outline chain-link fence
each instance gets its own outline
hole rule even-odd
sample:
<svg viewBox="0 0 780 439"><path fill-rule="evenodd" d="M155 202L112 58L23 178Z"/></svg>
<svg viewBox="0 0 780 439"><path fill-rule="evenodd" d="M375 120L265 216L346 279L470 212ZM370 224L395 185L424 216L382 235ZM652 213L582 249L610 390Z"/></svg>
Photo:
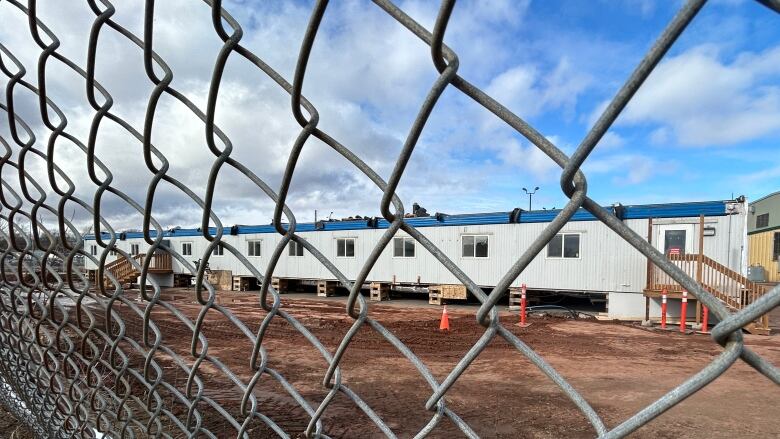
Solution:
<svg viewBox="0 0 780 439"><path fill-rule="evenodd" d="M327 437L321 416L337 396L351 400L387 437L396 437L390 426L349 386L338 367L359 329L370 328L398 349L430 386L430 396L425 405L431 419L417 435L423 438L447 418L469 438L479 435L448 406L446 393L494 338L504 338L561 389L592 424L594 436L622 438L713 381L738 361L744 361L776 384L780 384L780 370L744 345L741 328L780 304L780 287L734 314L616 217L587 196L587 183L580 167L650 73L704 5L705 0L690 0L682 6L570 157L548 139L485 92L458 75L458 56L443 43L455 1L444 0L432 30L426 29L389 0L374 0L378 7L430 47L432 66L440 73L423 102L387 182L336 138L318 128L318 110L301 94L310 54L329 2L316 1L300 48L294 75L289 81L241 43L243 29L218 0L203 0L212 17L214 30L224 43L215 64L205 107L198 106L171 86L173 72L154 49L155 1L145 1L143 34L138 35L112 20L116 7L107 0L86 0L94 14L86 65L81 66L58 52L59 39L36 14L36 2L0 1L0 5L27 15L30 35L41 50L36 72L27 72L17 56L0 41L0 70L8 78L4 101L0 102L11 138L2 138L0 217L3 224L0 267L0 402L42 437L99 436L102 431L112 437L248 436L252 426L262 424L283 438L290 434L263 412L256 390L260 378L275 380L306 414L306 436ZM700 300L721 321L712 331L712 339L723 351L694 376L611 429L567 379L500 322L496 305L519 275L580 207L586 209ZM436 246L404 219L405 208L395 192L436 102L447 88L458 90L533 143L562 168L561 188L570 201L487 294ZM359 291L382 251L399 230L411 236L462 282L481 303L475 316L485 333L440 383L427 365L387 328L368 315L369 305ZM349 280L319 249L296 234L296 218L285 202L301 151L312 137L324 142L366 176L382 191L381 214L390 223L354 280ZM292 114L301 128L291 150L281 185L274 189L231 155L231 141L213 121L225 64L232 58L244 58L290 95ZM202 234L209 244L202 257L207 262L217 244L225 247L261 282L260 306L267 312L258 330L252 331L242 319L217 302L215 288L204 279L205 264L195 265L162 243L163 230L151 211L161 181L174 186L202 208ZM350 292L345 312L353 323L333 353L303 324L280 308L280 294L269 285L278 261L290 240L302 245ZM237 249L223 240L223 225L212 209L217 176L232 167L275 203L274 224L282 238L263 274ZM169 160L151 142L157 106L163 94L185 105L205 125L207 144L214 157L203 199L187 186L167 173ZM117 234L100 210L103 199L111 194L143 215L143 231L150 255L165 251L196 276L198 316L187 316L162 297L160 287L148 276L150 257L140 262L117 247ZM98 40L104 32L116 32L138 47L149 82L154 85L141 131L112 112L112 95L94 78ZM287 371L269 367L275 353L262 343L270 322L281 319L289 323L320 353L328 366L321 381L328 394L320 401L309 400L286 377ZM112 184L112 172L94 151L102 121L116 122L140 143L151 180L145 200L134 200ZM88 103L94 111L89 138L81 139L68 132L66 115L47 93L48 66L57 61L85 80ZM202 328L208 312L222 314L255 348L247 360L252 379L243 381L217 356L208 352L209 341ZM72 181L54 157L58 139L66 139L83 151L91 182ZM104 266L111 251L129 259L141 273L140 297L135 301ZM235 384L238 407L227 408L223 401L206 395L200 369L216 370ZM14 107L15 91L22 89L36 94L47 137L40 138ZM94 234L100 253L96 257L84 251L84 238L66 215L66 206L74 203L93 215ZM168 310L191 343L188 356L168 347L153 310ZM48 183L32 178L29 167L32 155L47 163ZM77 263L85 257L98 265L97 278L111 281L91 283ZM94 200L83 200L74 195L78 184L97 185ZM56 230L38 219L44 211L57 218ZM762 0L767 8L780 13L780 1ZM217 417L224 424L216 432L209 422Z"/></svg>

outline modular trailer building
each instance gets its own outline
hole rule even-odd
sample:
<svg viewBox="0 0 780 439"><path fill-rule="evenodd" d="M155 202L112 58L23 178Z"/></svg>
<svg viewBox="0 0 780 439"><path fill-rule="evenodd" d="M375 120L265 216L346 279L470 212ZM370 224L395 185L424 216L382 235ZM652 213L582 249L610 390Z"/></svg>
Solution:
<svg viewBox="0 0 780 439"><path fill-rule="evenodd" d="M749 260L751 278L761 282L780 283L780 190L758 199L750 203L749 208L748 222Z"/></svg>
<svg viewBox="0 0 780 439"><path fill-rule="evenodd" d="M652 317L660 313L660 300L654 299L646 303L644 293L649 281L647 259L623 239L582 208L511 285L527 284L529 290L574 293L606 298L609 318L638 319L644 317L647 306ZM512 212L430 216L405 219L442 250L476 283L488 289L494 285L557 214L558 210L516 211ZM696 253L701 243L705 255L736 272L745 273L746 208L744 198L736 200L604 207L622 217L624 223L639 235L647 238L662 252ZM354 279L365 260L388 225L384 219L373 222L363 219L298 224L296 233L313 245L350 279ZM429 285L458 284L456 277L426 250L400 231L383 252L368 276L367 281L391 283L395 285ZM225 227L223 240L238 249L264 274L269 258L281 238L272 225L240 226ZM291 243L278 262L273 276L288 279L335 279L333 275L309 253ZM193 262L204 257L207 242L199 229L177 229L164 232L164 244ZM251 276L249 270L227 250L216 250L207 257L211 270L230 270L233 276ZM149 247L140 232L127 232L120 235L115 246L131 254L146 253ZM162 286L172 286L174 274L188 272L173 258L171 274L152 274ZM93 237L87 237L86 251L95 256L106 250L98 247ZM670 303L670 314L679 313L679 305ZM86 270L96 270L94 262L88 260Z"/></svg>

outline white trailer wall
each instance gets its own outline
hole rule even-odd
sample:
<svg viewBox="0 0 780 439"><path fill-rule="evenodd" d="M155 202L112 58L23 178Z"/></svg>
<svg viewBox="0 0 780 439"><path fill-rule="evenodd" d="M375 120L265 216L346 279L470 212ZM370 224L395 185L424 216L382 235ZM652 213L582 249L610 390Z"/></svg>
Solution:
<svg viewBox="0 0 780 439"><path fill-rule="evenodd" d="M646 283L646 258L601 222L595 221L568 222L561 232L580 234L580 258L548 258L545 247L512 285L526 283L530 288L556 290L641 293ZM420 227L420 231L447 254L469 276L482 286L494 286L549 223L509 224L432 227ZM350 279L355 278L363 263L384 231L380 229L303 232L299 235L313 245ZM367 280L432 283L456 283L457 279L421 245L417 244L414 258L393 258L391 242L372 269ZM739 271L742 251L739 235L744 215L705 218L705 227L715 227L715 236L704 237L704 253L712 258ZM270 256L282 237L273 233L225 235L223 241L234 246L264 274ZM274 272L277 277L320 279L335 279L308 250L302 257L290 256L285 248ZM488 235L489 249L487 258L470 258L461 256L461 240L463 235ZM210 255L209 260L210 268L230 270L236 275L251 275L248 269L226 249L223 256ZM690 246L698 250L698 218L654 219L653 243L663 242L659 225L688 224L695 228ZM171 237L167 237L174 249L180 252L182 242L192 243L192 255L184 257L189 261L201 259L208 243L200 236ZM336 240L340 238L355 238L355 258L336 257ZM624 221L626 225L642 237L647 237L648 219ZM150 247L138 237L117 242L120 248L129 251L132 243L138 244L142 253ZM248 241L261 240L261 256L247 256ZM174 272L185 272L178 262L174 260Z"/></svg>

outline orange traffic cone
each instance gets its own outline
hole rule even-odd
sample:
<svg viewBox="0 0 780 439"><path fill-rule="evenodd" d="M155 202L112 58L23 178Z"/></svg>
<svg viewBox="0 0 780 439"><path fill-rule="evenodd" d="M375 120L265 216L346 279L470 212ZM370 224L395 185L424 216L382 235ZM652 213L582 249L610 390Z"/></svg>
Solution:
<svg viewBox="0 0 780 439"><path fill-rule="evenodd" d="M446 305L444 305L443 310L443 311L440 323L440 330L450 330L449 321Z"/></svg>

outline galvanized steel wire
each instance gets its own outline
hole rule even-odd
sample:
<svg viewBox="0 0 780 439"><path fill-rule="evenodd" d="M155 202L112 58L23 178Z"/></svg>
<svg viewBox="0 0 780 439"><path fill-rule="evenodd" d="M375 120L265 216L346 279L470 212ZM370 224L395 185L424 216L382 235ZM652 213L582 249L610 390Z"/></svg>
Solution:
<svg viewBox="0 0 780 439"><path fill-rule="evenodd" d="M555 383L591 423L595 437L624 437L713 381L740 359L780 386L780 370L744 345L741 328L780 304L780 286L734 315L720 302L613 215L588 196L583 163L648 76L704 5L706 0L691 0L681 7L570 157L502 103L459 75L458 55L443 43L455 0L443 0L433 30L426 29L389 0L374 0L376 5L430 47L432 66L440 74L426 94L387 182L341 142L318 127L319 115L315 106L302 95L308 61L329 2L315 2L290 82L241 43L243 29L218 0L203 0L223 45L214 66L205 108L201 108L171 86L174 73L154 49L155 1L145 0L143 35L137 35L111 19L116 7L107 0L86 0L95 16L89 39L87 63L84 68L58 52L59 39L36 14L36 1L4 0L0 4L27 16L30 34L40 50L37 72L29 72L0 40L0 70L8 78L4 101L0 102L10 139L0 136L3 154L0 160L0 218L3 249L0 259L0 403L30 426L38 437L94 437L101 431L112 437L217 437L225 433L210 430L204 419L221 417L235 437L248 437L248 428L261 422L282 437L291 435L262 411L254 389L262 376L276 380L307 414L307 437L328 437L321 417L337 394L350 399L387 437L396 437L392 429L349 385L338 366L359 328L370 327L400 351L431 387L426 407L431 419L416 435L423 438L447 417L469 438L479 435L447 405L447 391L496 336L505 339ZM721 321L711 332L723 351L703 369L647 407L615 426L608 426L586 400L559 372L501 323L496 305L519 275L580 207L590 212L688 290ZM487 295L447 255L404 219L404 206L395 192L437 101L447 88L458 90L529 140L561 167L561 190L571 199ZM405 231L460 280L481 303L475 317L486 331L441 383L436 379L423 361L381 323L368 315L369 306L359 291L382 251L398 231ZM296 218L286 203L300 154L313 136L332 148L382 190L381 214L390 224L352 281L313 245L296 234ZM232 156L231 140L214 122L225 63L236 56L250 62L290 95L291 112L300 127L279 188L273 188ZM196 266L162 242L162 228L151 211L160 182L171 184L202 208L202 234L209 244L201 258L206 263L216 245L222 245L261 282L260 305L268 312L256 333L216 300L216 289L204 279L205 263ZM354 321L335 352L330 352L306 326L280 308L280 294L269 285L279 259L290 240L304 246L350 293L345 313ZM263 274L240 251L223 240L224 226L212 209L216 179L225 168L234 168L275 203L274 224L281 237ZM116 246L118 234L102 214L101 203L109 193L143 215L143 233L151 254L166 251L197 278L196 298L201 310L196 319L191 319L161 297L161 288L148 275L150 257L141 265ZM169 159L151 143L158 102L163 95L176 99L204 123L207 146L214 156L204 199L168 173ZM95 78L98 40L106 32L117 32L142 52L146 75L154 87L148 102L143 126L140 130L112 112L113 97ZM266 330L273 319L285 320L304 336L328 364L321 381L328 394L322 401L309 401L285 377L285 372L268 366L274 352L263 345ZM112 184L113 174L96 153L97 134L107 121L118 124L140 143L151 180L145 200L135 200ZM57 61L84 79L88 102L94 111L89 137L83 140L69 133L66 115L47 93L48 66ZM201 330L207 313L221 313L255 346L248 362L255 375L245 383L219 358L209 353L209 340ZM206 395L199 369L206 364L228 377L241 392L240 412L226 410L221 402ZM140 301L132 300L104 265L112 250L130 259L141 273ZM179 355L163 342L160 324L150 314L160 308L168 310L191 335L189 355ZM65 140L83 151L91 182L73 182L53 157ZM14 108L15 93L22 88L36 95L47 138L41 140ZM74 203L90 213L99 255L93 256L84 250L84 238L66 215L66 207ZM97 279L110 279L93 285L73 262L83 256L99 266ZM165 380L163 358L186 375L186 386ZM142 321L142 333L134 338L116 307ZM35 159L47 164L48 182L34 180L28 171ZM76 184L97 186L94 201L75 197ZM57 218L57 230L51 230L38 218L45 211ZM185 413L172 411L168 396L188 408ZM780 1L760 0L767 8L780 13ZM64 277L53 265L64 264Z"/></svg>

